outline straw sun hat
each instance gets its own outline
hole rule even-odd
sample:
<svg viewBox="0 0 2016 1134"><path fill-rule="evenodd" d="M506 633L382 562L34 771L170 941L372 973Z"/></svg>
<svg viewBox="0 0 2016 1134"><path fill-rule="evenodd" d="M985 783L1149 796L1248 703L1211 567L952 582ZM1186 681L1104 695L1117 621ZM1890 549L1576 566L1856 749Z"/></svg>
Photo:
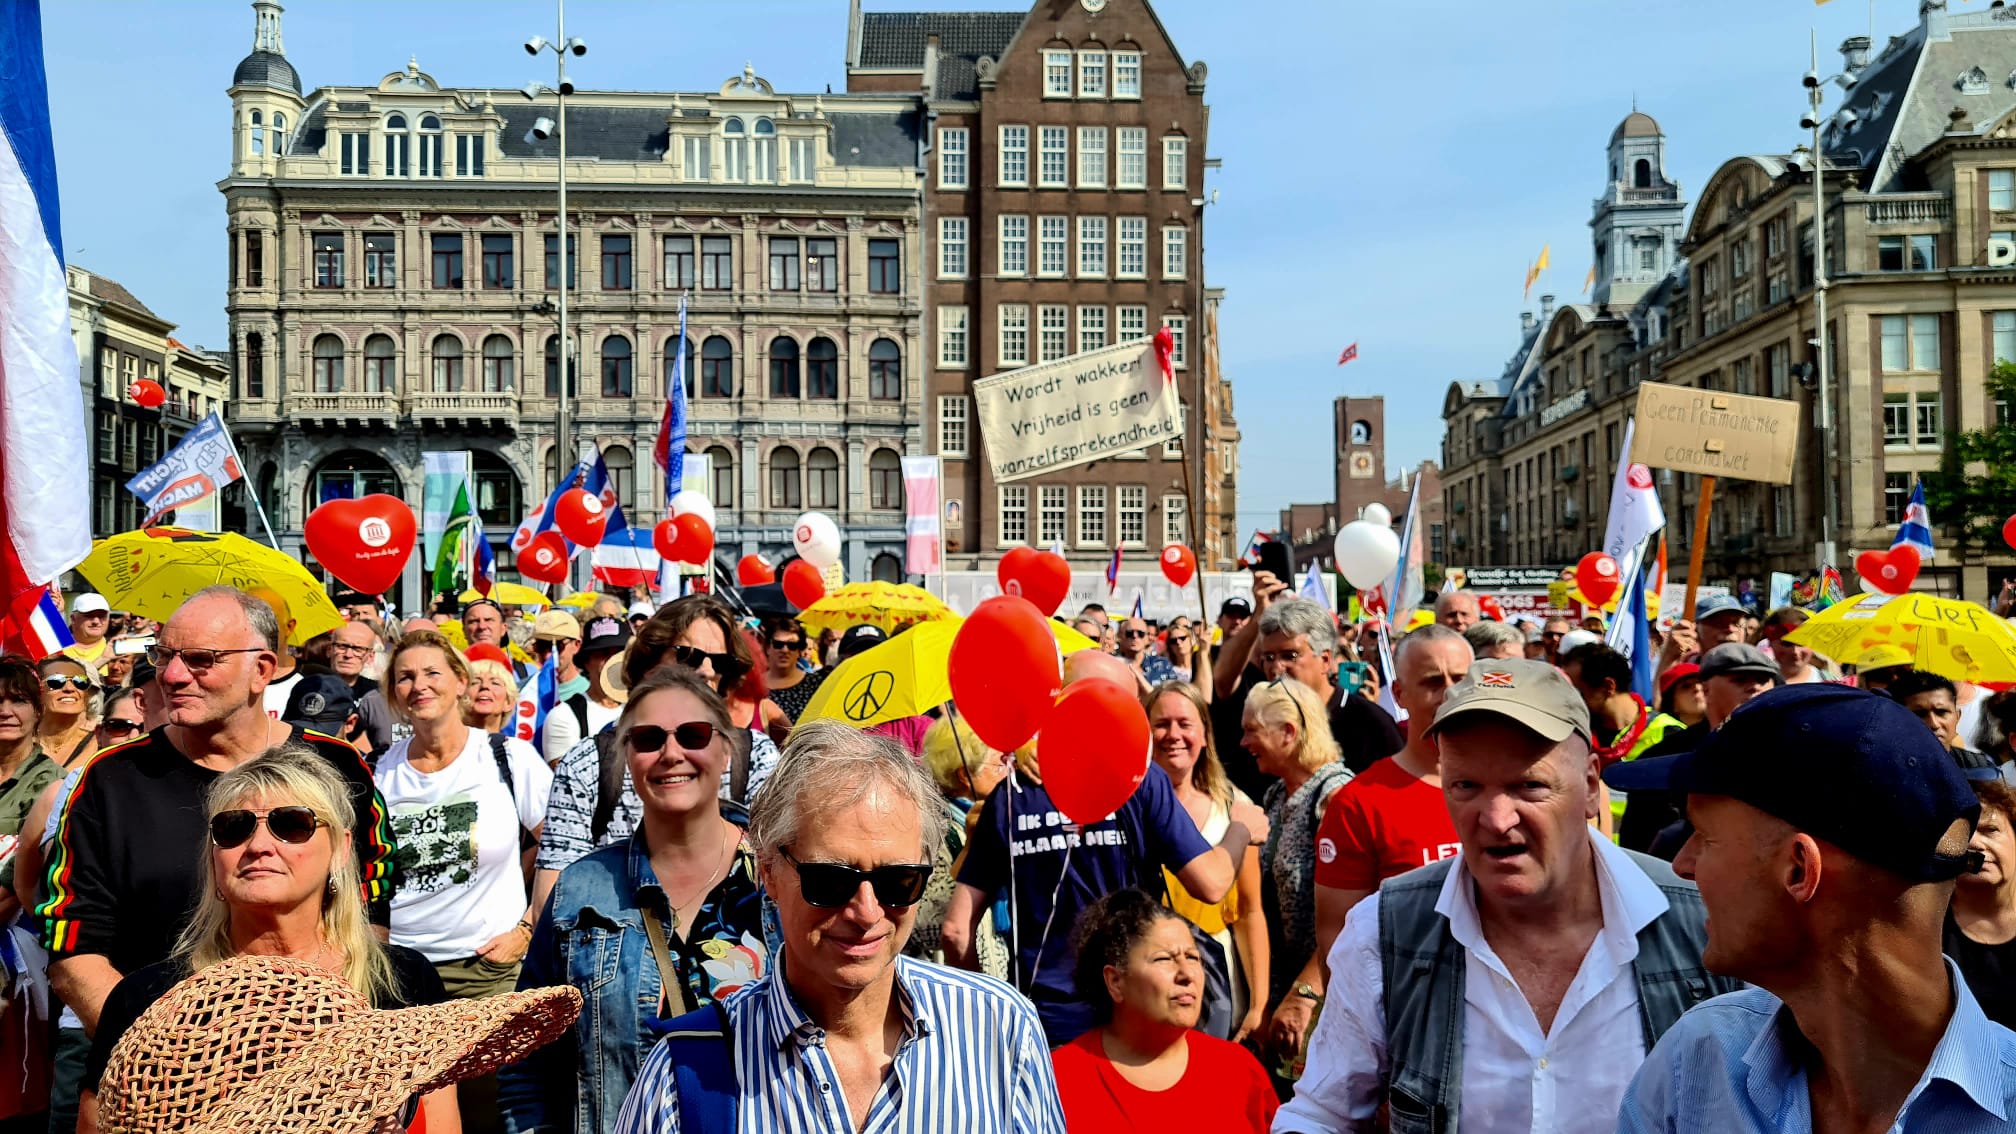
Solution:
<svg viewBox="0 0 2016 1134"><path fill-rule="evenodd" d="M363 994L323 967L287 958L240 956L206 968L178 985L144 1012L113 1048L99 1091L99 1125L104 1134L365 1134L396 1118L409 1099L515 1062L562 1034L580 1013L581 997L571 986L388 1011L374 1010Z"/></svg>

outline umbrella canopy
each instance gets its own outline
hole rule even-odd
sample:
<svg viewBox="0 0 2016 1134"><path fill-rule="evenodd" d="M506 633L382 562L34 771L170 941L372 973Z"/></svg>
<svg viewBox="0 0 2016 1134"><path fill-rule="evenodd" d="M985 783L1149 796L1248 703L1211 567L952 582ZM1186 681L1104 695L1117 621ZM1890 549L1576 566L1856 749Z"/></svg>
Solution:
<svg viewBox="0 0 2016 1134"><path fill-rule="evenodd" d="M842 662L826 676L799 720L834 719L860 728L919 715L950 701L949 660L951 646L964 619L953 615L937 621L920 624ZM1058 642L1060 654L1068 655L1094 645L1088 638L1052 619L1048 625Z"/></svg>
<svg viewBox="0 0 2016 1134"><path fill-rule="evenodd" d="M799 622L815 634L829 628L843 631L856 625L871 624L892 633L902 624L932 622L956 616L953 611L929 592L915 585L872 581L841 586L799 614Z"/></svg>
<svg viewBox="0 0 2016 1134"><path fill-rule="evenodd" d="M91 554L76 568L114 608L165 622L189 596L206 587L223 583L249 593L266 590L286 604L293 626L287 642L298 645L344 622L322 585L299 561L277 550L232 533L214 533L164 526L120 533L95 542Z"/></svg>
<svg viewBox="0 0 2016 1134"><path fill-rule="evenodd" d="M558 600L556 604L561 607L571 608L584 610L590 607L603 596L599 592L591 591L584 591L570 594Z"/></svg>
<svg viewBox="0 0 2016 1134"><path fill-rule="evenodd" d="M1911 653L1913 666L1961 682L2002 682L2016 680L2016 627L1976 603L1914 593L1897 596L1870 594L1826 608L1785 637L1837 662L1851 662L1869 647L1894 645Z"/></svg>
<svg viewBox="0 0 2016 1134"><path fill-rule="evenodd" d="M505 582L493 583L487 597L501 605L531 607L543 610L551 605L551 601L543 593L527 585ZM460 602L466 604L486 596L475 590L471 589L458 596Z"/></svg>

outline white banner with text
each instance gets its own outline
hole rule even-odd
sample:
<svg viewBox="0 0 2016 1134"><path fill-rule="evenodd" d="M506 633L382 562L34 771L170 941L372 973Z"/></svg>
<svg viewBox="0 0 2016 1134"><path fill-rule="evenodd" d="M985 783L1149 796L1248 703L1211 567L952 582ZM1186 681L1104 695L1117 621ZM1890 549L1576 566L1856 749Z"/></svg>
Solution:
<svg viewBox="0 0 2016 1134"><path fill-rule="evenodd" d="M997 375L973 383L974 402L991 472L996 482L1011 482L1127 453L1181 437L1180 404L1173 384L1162 377L1152 341L1135 341Z"/></svg>

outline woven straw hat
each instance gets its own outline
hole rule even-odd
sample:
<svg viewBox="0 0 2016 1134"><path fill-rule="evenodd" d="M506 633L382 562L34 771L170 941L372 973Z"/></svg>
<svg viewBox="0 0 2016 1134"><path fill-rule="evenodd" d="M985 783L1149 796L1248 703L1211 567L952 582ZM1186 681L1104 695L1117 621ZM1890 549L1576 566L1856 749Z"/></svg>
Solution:
<svg viewBox="0 0 2016 1134"><path fill-rule="evenodd" d="M630 643L610 657L604 664L602 675L602 686L605 693L612 699L620 703L627 703L628 689L624 674L624 670L627 664L629 651L635 644L634 637Z"/></svg>
<svg viewBox="0 0 2016 1134"><path fill-rule="evenodd" d="M107 1134L366 1134L398 1115L409 1099L519 1060L563 1033L580 1013L581 997L575 988L556 988L389 1011L373 1010L365 996L330 970L294 959L240 955L205 969L179 984L144 1012L113 1048L99 1091L99 1126Z"/></svg>

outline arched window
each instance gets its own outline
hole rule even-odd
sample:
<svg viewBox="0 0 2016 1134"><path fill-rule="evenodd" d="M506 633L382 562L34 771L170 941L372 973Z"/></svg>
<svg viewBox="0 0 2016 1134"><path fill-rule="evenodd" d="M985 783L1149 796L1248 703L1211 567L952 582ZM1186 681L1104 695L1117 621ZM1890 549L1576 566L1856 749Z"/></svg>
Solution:
<svg viewBox="0 0 2016 1134"><path fill-rule="evenodd" d="M285 152L287 121L284 114L276 112L273 116L272 123L272 132L273 150L277 155Z"/></svg>
<svg viewBox="0 0 2016 1134"><path fill-rule="evenodd" d="M549 334L544 347L546 397L560 397L560 342L558 334ZM578 356L571 350L568 365L569 376L568 391L570 397L578 392L576 378L579 366Z"/></svg>
<svg viewBox="0 0 2016 1134"><path fill-rule="evenodd" d="M769 506L774 509L798 509L802 507L798 456L795 450L781 446L771 453L769 464Z"/></svg>
<svg viewBox="0 0 2016 1134"><path fill-rule="evenodd" d="M894 555L886 552L875 556L871 563L871 580L896 584L902 582L903 576L901 561Z"/></svg>
<svg viewBox="0 0 2016 1134"><path fill-rule="evenodd" d="M757 119L754 125L752 180L763 183L773 183L776 179L776 131L771 119Z"/></svg>
<svg viewBox="0 0 2016 1134"><path fill-rule="evenodd" d="M901 355L899 346L889 339L879 338L869 348L869 397L876 400L900 400L902 388Z"/></svg>
<svg viewBox="0 0 2016 1134"><path fill-rule="evenodd" d="M502 334L493 334L485 338L483 345L483 390L487 392L508 392L514 387L515 352L511 340Z"/></svg>
<svg viewBox="0 0 2016 1134"><path fill-rule="evenodd" d="M387 116L385 126L388 131L403 131L408 129L408 123L404 116L398 113L394 113Z"/></svg>
<svg viewBox="0 0 2016 1134"><path fill-rule="evenodd" d="M344 346L342 340L334 334L322 334L314 340L312 348L312 390L317 393L334 393L344 391Z"/></svg>
<svg viewBox="0 0 2016 1134"><path fill-rule="evenodd" d="M744 123L738 118L728 118L723 124L724 146L724 174L729 181L745 181L748 175L747 141Z"/></svg>
<svg viewBox="0 0 2016 1134"><path fill-rule="evenodd" d="M808 394L812 399L837 399L839 392L837 372L837 348L831 339L822 336L813 339L808 346L806 355Z"/></svg>
<svg viewBox="0 0 2016 1134"><path fill-rule="evenodd" d="M367 338L364 347L364 388L366 393L392 393L398 390L396 345L392 337L382 334L374 334Z"/></svg>
<svg viewBox="0 0 2016 1134"><path fill-rule="evenodd" d="M476 496L474 503L479 520L486 526L507 527L517 525L526 512L519 478L510 465L500 456L489 450L474 448L471 453L471 470Z"/></svg>
<svg viewBox="0 0 2016 1134"><path fill-rule="evenodd" d="M693 344L690 337L684 340L683 360L680 356L680 340L676 335L665 340L663 347L663 372L665 379L664 394L669 397L674 376L680 375L684 383L686 396L690 399L696 395L697 375L694 367Z"/></svg>
<svg viewBox="0 0 2016 1134"><path fill-rule="evenodd" d="M420 119L419 157L420 175L424 177L443 177L443 143L441 122L435 115L427 114Z"/></svg>
<svg viewBox="0 0 2016 1134"><path fill-rule="evenodd" d="M634 507L635 471L634 458L629 448L621 445L613 445L604 449L602 453L604 463L619 506L625 508Z"/></svg>
<svg viewBox="0 0 2016 1134"><path fill-rule="evenodd" d="M243 396L250 398L261 398L265 397L263 335L253 332L246 335L243 362Z"/></svg>
<svg viewBox="0 0 2016 1134"><path fill-rule="evenodd" d="M1641 158L1636 161L1634 168L1634 187L1643 189L1652 187L1652 172L1649 160Z"/></svg>
<svg viewBox="0 0 2016 1134"><path fill-rule="evenodd" d="M896 453L887 449L879 449L869 458L870 507L879 510L896 510L902 507L903 491L900 462Z"/></svg>
<svg viewBox="0 0 2016 1134"><path fill-rule="evenodd" d="M264 147L265 135L262 112L255 109L249 113L251 154L262 155L265 151Z"/></svg>
<svg viewBox="0 0 2016 1134"><path fill-rule="evenodd" d="M711 499L717 510L736 508L739 503L739 494L733 456L726 447L714 446L705 451L709 460Z"/></svg>
<svg viewBox="0 0 2016 1134"><path fill-rule="evenodd" d="M703 344L701 354L701 393L708 397L732 397L734 393L733 358L732 347L726 338L717 335L709 337Z"/></svg>
<svg viewBox="0 0 2016 1134"><path fill-rule="evenodd" d="M630 342L621 335L610 335L604 339L601 348L602 381L601 386L602 396L606 398L630 398L633 394L633 356Z"/></svg>
<svg viewBox="0 0 2016 1134"><path fill-rule="evenodd" d="M443 334L434 338L432 346L432 388L434 392L459 392L463 390L463 349L461 341L453 335Z"/></svg>
<svg viewBox="0 0 2016 1134"><path fill-rule="evenodd" d="M770 396L774 398L799 398L801 394L799 349L796 341L786 336L779 336L770 343Z"/></svg>
<svg viewBox="0 0 2016 1134"><path fill-rule="evenodd" d="M403 114L394 113L387 116L385 123L385 169L388 176L407 177L411 175L410 157L411 153L411 140L408 132L408 122Z"/></svg>
<svg viewBox="0 0 2016 1134"><path fill-rule="evenodd" d="M829 448L820 447L813 450L806 463L807 507L818 509L837 509L840 505L840 481L838 456Z"/></svg>

